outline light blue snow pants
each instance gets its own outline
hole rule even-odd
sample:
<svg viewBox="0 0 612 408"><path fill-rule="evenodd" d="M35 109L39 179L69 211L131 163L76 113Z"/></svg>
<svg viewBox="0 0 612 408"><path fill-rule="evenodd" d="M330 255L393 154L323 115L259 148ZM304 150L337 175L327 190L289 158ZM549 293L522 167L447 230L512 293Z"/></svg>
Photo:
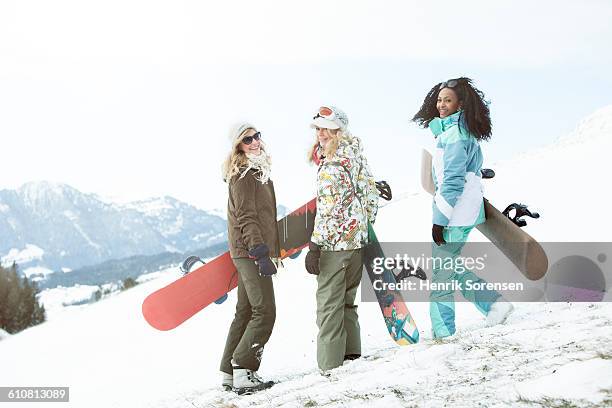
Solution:
<svg viewBox="0 0 612 408"><path fill-rule="evenodd" d="M447 244L439 246L432 244L432 257L434 261L433 274L431 282L436 284L441 283L447 283L449 287L451 282L455 281L460 284L463 297L473 303L482 314L487 315L492 305L501 295L496 291L467 289L465 286L468 281L475 283L487 283L471 271L457 265L453 262L458 258L473 227L446 227L442 233ZM431 290L430 295L430 316L434 338L441 338L455 334L455 313L454 292L453 288L444 288L440 290ZM448 259L453 259L452 266Z"/></svg>

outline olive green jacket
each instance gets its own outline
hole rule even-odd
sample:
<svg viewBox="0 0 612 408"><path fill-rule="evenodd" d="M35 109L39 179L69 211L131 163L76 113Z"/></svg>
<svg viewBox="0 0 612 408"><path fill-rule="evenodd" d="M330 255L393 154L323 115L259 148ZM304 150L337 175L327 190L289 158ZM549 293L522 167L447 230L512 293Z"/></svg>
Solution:
<svg viewBox="0 0 612 408"><path fill-rule="evenodd" d="M264 243L270 248L270 257L275 258L279 256L279 235L277 225L277 216L275 192L272 180L263 184L255 178L256 170L250 170L241 179L239 175L232 177L229 183L229 194L227 212L229 248L231 257L236 258L248 257L248 251L258 245Z"/></svg>

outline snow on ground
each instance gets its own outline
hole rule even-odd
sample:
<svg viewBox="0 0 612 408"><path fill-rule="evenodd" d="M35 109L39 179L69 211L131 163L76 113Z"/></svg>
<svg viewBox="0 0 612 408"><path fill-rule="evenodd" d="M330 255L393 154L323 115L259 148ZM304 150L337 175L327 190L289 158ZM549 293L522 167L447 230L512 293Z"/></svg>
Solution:
<svg viewBox="0 0 612 408"><path fill-rule="evenodd" d="M278 310L277 324L266 350L260 371L263 376L280 382L270 390L253 396L241 397L219 390L218 363L235 304L235 293L222 305L212 305L172 332L159 332L149 327L140 316L140 304L147 294L178 277L176 271L168 271L164 276L92 305L71 308L48 322L3 340L0 346L0 362L5 369L0 371L0 384L7 386L71 386L71 407L89 407L282 406L418 406L530 405L519 401L545 396L567 399L580 406L587 400L599 403L609 395L598 389L612 390L608 381L612 376L612 308L610 304L519 304L506 325L485 329L483 319L470 304L458 303L459 334L447 341L434 341L429 338L428 304L409 304L424 339L418 345L399 347L390 340L376 303L361 303L360 310L364 358L334 370L330 378L319 376L315 359L315 279L304 272L301 266L303 256L291 263L275 281ZM561 368L574 371L577 363L584 363L579 380L559 394L556 382L571 380ZM533 382L539 380L548 385L548 389ZM535 396L534 388L542 393Z"/></svg>
<svg viewBox="0 0 612 408"><path fill-rule="evenodd" d="M605 356L608 360L600 358L573 361L555 370L550 374L516 385L516 391L526 399L536 400L548 397L560 400L570 400L574 398L595 404L602 403L601 396L605 395L608 399L607 403L612 403L612 368L609 361L610 355L601 353L597 357ZM594 375L600 378L597 382L593 380Z"/></svg>
<svg viewBox="0 0 612 408"><path fill-rule="evenodd" d="M458 313L463 314L459 333L448 341L434 341L427 338L415 346L398 347L376 335L369 335L365 343L365 357L334 370L330 378L321 377L312 367L272 378L282 381L267 392L246 397L240 397L219 390L197 391L184 395L185 400L192 401L194 406L289 406L293 407L310 406L342 407L347 406L451 406L455 407L486 406L529 406L528 400L540 400L545 397L568 400L577 405L600 404L606 399L612 403L612 368L610 340L610 305L541 305L520 304L507 325L484 329L481 318L472 314L462 303ZM362 319L374 324L377 316L371 311L362 314ZM163 400L158 406L169 404L169 400ZM580 377L570 376L572 371ZM574 371L579 364L581 371Z"/></svg>
<svg viewBox="0 0 612 408"><path fill-rule="evenodd" d="M72 307L46 323L1 340L0 347L0 385L5 386L70 386L71 407L244 407L248 406L323 407L444 406L460 407L600 406L612 404L612 303L520 303L505 325L485 329L484 320L471 304L457 303L458 334L446 340L431 340L427 303L408 303L422 336L420 344L400 347L390 340L376 303L360 303L363 358L332 371L330 377L319 376L316 364L315 279L303 270L303 256L287 262L287 269L274 278L278 320L265 352L260 374L279 383L269 390L245 397L219 390L218 364L236 301L234 292L223 305L211 305L172 332L159 332L145 324L139 309L145 296L180 276L175 268L159 274L157 278L91 305ZM561 141L553 146L496 166L497 178L487 182L487 194L497 206L514 201L526 201L542 212L542 219L530 223L526 230L539 239L567 241L610 239L597 231L609 232L612 220L597 216L602 195L600 177L604 174L607 150L600 147L612 138L589 137L582 130L579 144ZM416 186L410 186L391 203L382 208L376 226L379 239L387 241L430 241L430 198ZM600 114L582 127L592 133L609 129ZM612 112L602 111L610 122Z"/></svg>
<svg viewBox="0 0 612 408"><path fill-rule="evenodd" d="M0 330L0 341L9 336L11 335L7 332L1 329Z"/></svg>
<svg viewBox="0 0 612 408"><path fill-rule="evenodd" d="M71 287L64 287L60 286L53 288L43 290L38 296L39 302L44 305L48 321L65 312L67 306L86 303L92 300L95 292L101 289L101 286L87 285L82 285L78 284Z"/></svg>

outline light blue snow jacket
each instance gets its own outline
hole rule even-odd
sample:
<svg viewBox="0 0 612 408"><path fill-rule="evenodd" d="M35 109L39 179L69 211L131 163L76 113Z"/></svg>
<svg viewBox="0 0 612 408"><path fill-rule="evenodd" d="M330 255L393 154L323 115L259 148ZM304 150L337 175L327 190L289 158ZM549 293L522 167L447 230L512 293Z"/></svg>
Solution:
<svg viewBox="0 0 612 408"><path fill-rule="evenodd" d="M467 128L463 122L459 125L461 111L444 118L435 118L429 123L429 128L436 137L436 146L432 156L432 171L435 187L435 191L433 203L433 223L442 226L475 226L485 221L481 172L483 158L480 146L476 138L469 134Z"/></svg>

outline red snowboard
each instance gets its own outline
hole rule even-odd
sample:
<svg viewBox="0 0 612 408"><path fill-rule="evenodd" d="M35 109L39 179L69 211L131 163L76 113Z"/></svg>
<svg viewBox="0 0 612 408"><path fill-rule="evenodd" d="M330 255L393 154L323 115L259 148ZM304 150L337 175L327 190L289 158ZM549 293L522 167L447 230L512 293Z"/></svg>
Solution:
<svg viewBox="0 0 612 408"><path fill-rule="evenodd" d="M228 251L208 263L149 295L144 301L142 307L142 313L148 323L153 327L159 330L172 330L201 310L233 289L237 286L237 272ZM313 229L314 219L316 212L316 199L315 198L277 222L278 226L281 251L281 258L285 258L295 254L307 246Z"/></svg>

